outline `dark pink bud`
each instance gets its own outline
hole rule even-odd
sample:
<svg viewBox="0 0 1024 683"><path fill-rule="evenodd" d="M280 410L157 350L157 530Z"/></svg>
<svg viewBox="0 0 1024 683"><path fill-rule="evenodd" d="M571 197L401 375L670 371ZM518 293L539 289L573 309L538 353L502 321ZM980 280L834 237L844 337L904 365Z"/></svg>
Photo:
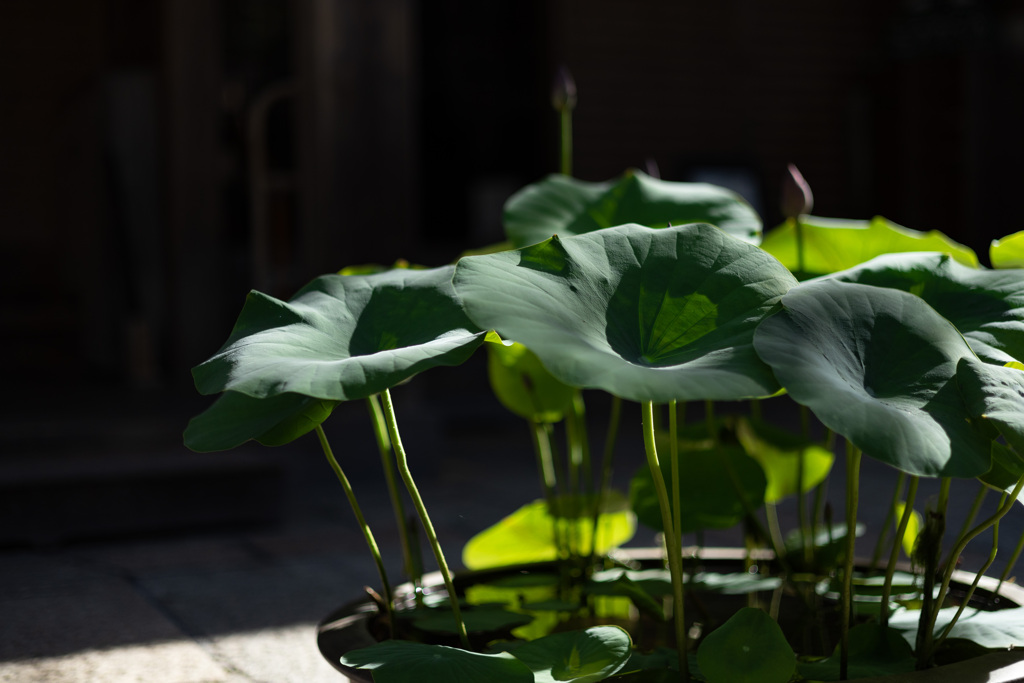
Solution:
<svg viewBox="0 0 1024 683"><path fill-rule="evenodd" d="M574 109L577 99L576 85L568 69L563 65L559 69L554 81L552 92L552 102L553 106L557 111L570 110Z"/></svg>
<svg viewBox="0 0 1024 683"><path fill-rule="evenodd" d="M781 195L781 207L784 218L797 218L804 214L809 214L813 208L813 194L807 182L794 164L788 164L788 173L783 183Z"/></svg>

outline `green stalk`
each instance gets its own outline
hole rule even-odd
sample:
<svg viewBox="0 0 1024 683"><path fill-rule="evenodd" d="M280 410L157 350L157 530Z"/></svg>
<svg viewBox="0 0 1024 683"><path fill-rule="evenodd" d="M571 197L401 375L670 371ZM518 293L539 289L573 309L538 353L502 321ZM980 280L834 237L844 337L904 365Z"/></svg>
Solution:
<svg viewBox="0 0 1024 683"><path fill-rule="evenodd" d="M389 629L393 629L392 607L393 595L390 583L387 577L385 567L378 546L361 510L349 481L335 457L321 425L318 424L315 429L323 451L343 488L374 561L381 581L386 614L388 618Z"/></svg>
<svg viewBox="0 0 1024 683"><path fill-rule="evenodd" d="M986 496L989 488L979 483L979 489L972 503L972 505L958 535L958 538L964 535L974 522Z"/></svg>
<svg viewBox="0 0 1024 683"><path fill-rule="evenodd" d="M567 177L572 175L572 108L568 106L559 109L560 125L560 172Z"/></svg>
<svg viewBox="0 0 1024 683"><path fill-rule="evenodd" d="M588 565L592 566L596 557L596 552L601 510L610 484L612 473L612 461L621 415L622 399L613 395L609 418L608 431L606 435L602 460L601 477L596 496L590 558Z"/></svg>
<svg viewBox="0 0 1024 683"><path fill-rule="evenodd" d="M903 537L913 513L913 509L919 482L919 476L911 476L908 485L906 502L896 532L887 566L881 601L881 611L880 622L883 629L887 627L889 615L888 607L894 573ZM875 566L874 561L871 566Z"/></svg>
<svg viewBox="0 0 1024 683"><path fill-rule="evenodd" d="M670 472L672 487L673 528L677 531L676 536L680 538L679 542L681 555L681 502L678 437L678 423L677 400L671 400L668 405L669 417L670 463Z"/></svg>
<svg viewBox="0 0 1024 683"><path fill-rule="evenodd" d="M1014 567L1024 547L1024 533L1022 533L1018 541L1018 543L1013 553L1007 563L1000 577L1000 579L995 592L998 594L1003 584Z"/></svg>
<svg viewBox="0 0 1024 683"><path fill-rule="evenodd" d="M398 429L397 422L389 390L385 389L381 394L388 432L395 452L399 472L411 498L433 552L450 598L453 615L455 619L461 644L466 650L470 648L467 631L461 615L461 611L449 568L446 562L434 528L431 522L424 503L414 481L408 465L407 456Z"/></svg>
<svg viewBox="0 0 1024 683"><path fill-rule="evenodd" d="M798 216L793 218L795 226L796 245L797 253L797 272L803 275L805 269L804 252L804 245L803 226Z"/></svg>
<svg viewBox="0 0 1024 683"><path fill-rule="evenodd" d="M648 462L659 503L665 534L666 551L673 589L675 633L681 675L687 680L689 671L687 660L688 636L685 622L683 577L681 540L673 524L674 516L671 508L670 499L661 469L656 448L653 411L653 403L645 400L642 404L642 414L645 450Z"/></svg>
<svg viewBox="0 0 1024 683"><path fill-rule="evenodd" d="M959 618L970 601L981 578L993 563L998 551L999 535L999 520L997 520L993 526L993 539L990 553L986 561L976 573L974 580L961 602L956 613L950 622L944 629L939 639L934 646L935 650L938 650L948 636L953 626ZM1004 493L1000 501L1000 506L1004 505L1006 500L1006 494Z"/></svg>
<svg viewBox="0 0 1024 683"><path fill-rule="evenodd" d="M373 426L390 499L397 522L406 573L417 589L415 592L417 603L422 603L421 585L422 574L417 565L417 555L413 550L408 531L408 522L397 484L391 456L392 450L383 413L377 395L373 394L367 399Z"/></svg>
<svg viewBox="0 0 1024 683"><path fill-rule="evenodd" d="M961 555L967 544L977 536L998 522L1014 505L1024 485L1024 476L1017 483L1003 504L989 517L961 538L955 546L944 569L939 595L936 601L936 609L930 613L925 634L926 644L926 652L919 652L919 668L930 660L935 651L932 645L934 628L938 609L943 603L947 595L956 559ZM950 625L955 624L955 618Z"/></svg>
<svg viewBox="0 0 1024 683"><path fill-rule="evenodd" d="M797 491L796 499L798 519L798 523L805 562L810 566L813 561L814 550L811 543L812 539L810 524L808 523L804 489L806 454L806 449L800 448L797 459ZM800 404L801 432L804 439L810 442L810 412L807 406Z"/></svg>
<svg viewBox="0 0 1024 683"><path fill-rule="evenodd" d="M900 471L893 492L892 497L882 524L878 539L875 546L871 559L869 567L873 569L878 565L884 545L888 537L888 528L895 515L895 511L905 482L906 476L904 472Z"/></svg>
<svg viewBox="0 0 1024 683"><path fill-rule="evenodd" d="M842 612L840 654L840 680L848 680L849 641L850 620L852 609L852 577L854 562L857 508L859 492L859 471L862 452L847 440L846 454L847 458L846 507L847 542L844 562L842 596Z"/></svg>

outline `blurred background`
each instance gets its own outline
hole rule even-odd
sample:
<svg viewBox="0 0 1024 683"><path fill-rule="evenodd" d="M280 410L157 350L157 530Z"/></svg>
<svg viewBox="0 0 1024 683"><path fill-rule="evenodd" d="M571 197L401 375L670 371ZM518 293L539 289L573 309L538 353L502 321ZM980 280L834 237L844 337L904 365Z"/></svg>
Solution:
<svg viewBox="0 0 1024 683"><path fill-rule="evenodd" d="M561 0L3 0L0 11L0 352L7 360L0 425L0 547L54 548L72 542L317 517L350 518L336 485L314 452L307 472L279 451L255 448L218 456L191 454L181 445L181 430L210 400L195 395L189 371L224 342L248 290L256 288L284 298L320 273L365 262L445 264L463 250L501 240L501 205L514 190L557 169L557 119L550 102L552 80L563 64L572 72L580 95L574 118L575 176L598 182L653 162L666 180L710 181L736 189L761 213L767 230L781 221L777 198L787 163L796 163L814 190L816 215L857 219L879 215L916 230L941 230L986 257L989 241L1021 229L1024 145L1024 0L718 0L714 2ZM423 439L417 466L454 491L469 484L490 508L483 522L461 512L447 519L447 530L462 539L509 510L493 465L471 457L505 434L492 420L502 411L481 380L479 357L463 368L427 374L396 397L416 439ZM244 556L255 563L284 547L324 548L342 537L333 531L286 541L248 538ZM342 406L337 413L346 449L374 453L363 406ZM189 555L165 550L154 559L103 559L126 577ZM509 450L528 450L527 432L508 416ZM517 476L533 485L532 459L524 455ZM14 569L40 576L35 554ZM302 618L315 619L323 603L317 599ZM454 433L469 454L455 455ZM362 543L350 526L346 543Z"/></svg>

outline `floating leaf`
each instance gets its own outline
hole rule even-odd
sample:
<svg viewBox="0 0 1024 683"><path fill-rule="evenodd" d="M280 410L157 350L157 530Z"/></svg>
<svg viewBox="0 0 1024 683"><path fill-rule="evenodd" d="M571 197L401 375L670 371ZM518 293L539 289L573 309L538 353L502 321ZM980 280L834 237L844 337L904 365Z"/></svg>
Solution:
<svg viewBox="0 0 1024 683"><path fill-rule="evenodd" d="M989 252L991 265L995 268L1024 268L1024 231L1020 231L991 242Z"/></svg>
<svg viewBox="0 0 1024 683"><path fill-rule="evenodd" d="M747 509L743 502L742 495L751 509L758 509L763 503L767 483L763 469L740 448L735 446L723 446L698 449L680 448L678 467L680 494L681 533L714 528L727 528L737 523L745 516ZM631 483L630 500L640 522L655 530L664 530L660 506L650 469L645 466L638 470ZM669 492L673 487L668 443L663 439L658 447L662 472Z"/></svg>
<svg viewBox="0 0 1024 683"><path fill-rule="evenodd" d="M665 617L661 602L654 597L643 585L632 580L627 572L623 571L614 579L599 578L595 577L588 581L585 589L589 594L608 596L619 596L629 598L637 609L643 613L651 615L660 620L664 621Z"/></svg>
<svg viewBox="0 0 1024 683"><path fill-rule="evenodd" d="M341 664L354 668L372 670L374 683L478 683L485 680L491 683L534 683L534 675L530 668L508 653L484 654L438 645L431 645L401 640L387 640L367 648L351 651L341 658Z"/></svg>
<svg viewBox="0 0 1024 683"><path fill-rule="evenodd" d="M575 389L559 381L548 372L534 353L520 343L487 343L488 357L488 368L491 387L501 403L512 412L528 420L551 423L560 421L572 405Z"/></svg>
<svg viewBox="0 0 1024 683"><path fill-rule="evenodd" d="M916 659L910 646L896 629L883 627L877 624L866 623L855 626L849 631L848 668L848 677L852 679L913 671L916 666ZM840 649L838 645L830 657L812 662L800 662L797 667L801 676L810 679L824 681L840 681Z"/></svg>
<svg viewBox="0 0 1024 683"><path fill-rule="evenodd" d="M504 609L501 605L489 604L468 607L461 610L461 615L468 633L508 632L513 629L529 624L533 618L529 615ZM450 608L447 606L439 608L422 608L402 616L411 620L415 627L427 632L455 634L459 632L459 626Z"/></svg>
<svg viewBox="0 0 1024 683"><path fill-rule="evenodd" d="M274 446L286 444L309 432L329 417L338 402L315 399L295 394L282 394L264 399L258 399L234 392L225 392L204 412L190 421L184 433L185 446L195 451L208 452L231 449L249 440L255 440L267 446Z"/></svg>
<svg viewBox="0 0 1024 683"><path fill-rule="evenodd" d="M422 371L440 365L455 365L465 361L484 340L485 333L476 328L460 308L450 282L454 266L425 270L398 269L367 275L328 275L315 279L287 303L257 292L251 292L227 342L217 354L193 370L196 386L202 394L230 390L259 398L289 393L336 401L364 398L387 389Z"/></svg>
<svg viewBox="0 0 1024 683"><path fill-rule="evenodd" d="M721 626L706 636L697 651L697 660L701 671L709 683L786 683L796 670L796 657L777 623L762 610L747 607L740 609Z"/></svg>
<svg viewBox="0 0 1024 683"><path fill-rule="evenodd" d="M990 440L981 427L971 421L954 379L958 360L975 356L958 331L921 299L901 291L821 279L794 287L783 299L783 310L763 322L753 338L758 353L772 368L793 399L809 407L824 424L845 437L870 456L913 475L976 477L991 466Z"/></svg>
<svg viewBox="0 0 1024 683"><path fill-rule="evenodd" d="M799 465L802 452L803 487L800 493L811 490L825 479L831 470L834 458L833 453L815 442L766 422L749 418L741 418L736 424L736 436L747 454L759 463L765 472L767 483L764 499L768 503L775 503L788 496L798 494Z"/></svg>
<svg viewBox="0 0 1024 683"><path fill-rule="evenodd" d="M525 664L533 671L536 683L594 683L613 675L622 668L630 658L632 643L627 631L615 626L599 626L580 631L573 631L553 634L521 645L512 650L512 655Z"/></svg>
<svg viewBox="0 0 1024 683"><path fill-rule="evenodd" d="M627 399L661 401L699 399L725 400L770 395L779 388L769 368L758 359L750 343L754 328L795 281L782 266L762 251L707 225L691 225L654 230L633 224L563 239L556 238L516 251L462 259L456 268L455 287L473 321L528 346L556 378L571 386L600 388Z"/></svg>
<svg viewBox="0 0 1024 683"><path fill-rule="evenodd" d="M832 276L839 280L907 291L920 297L956 327L964 336L974 351L983 359L1000 365L1024 357L1024 317L1020 314L1024 306L1024 270L993 270L968 267L956 262L947 255L934 253L914 253L885 255Z"/></svg>
<svg viewBox="0 0 1024 683"><path fill-rule="evenodd" d="M560 546L556 541L556 521L560 536L572 535L581 554L589 554L593 535L593 496L577 500L578 516L570 518L552 515L546 501L538 500L524 506L499 522L472 537L463 548L463 564L470 569L479 569L558 559ZM636 522L622 495L613 492L604 498L598 528L597 553L603 553L631 539L635 532ZM563 510L571 509L571 501L561 497L560 502Z"/></svg>
<svg viewBox="0 0 1024 683"><path fill-rule="evenodd" d="M531 245L557 235L563 238L632 222L652 228L693 223L709 223L742 240L754 243L759 242L762 225L760 218L750 205L737 194L726 189L708 184L663 181L631 168L619 180L600 183L585 182L562 175L552 175L519 191L507 201L504 211L505 231L510 241L517 247Z"/></svg>
<svg viewBox="0 0 1024 683"><path fill-rule="evenodd" d="M1024 606L994 611L986 611L968 607L964 611L949 633L949 637L964 638L983 645L989 649L1018 647L1024 646ZM889 620L890 627L899 630L910 644L914 644L920 615L918 610L903 610L893 614ZM940 634L956 614L958 607L950 607L939 610L935 625L935 635Z"/></svg>
<svg viewBox="0 0 1024 683"><path fill-rule="evenodd" d="M804 215L801 221L804 259L804 270L800 277L824 275L844 270L883 254L926 251L946 253L967 266L978 266L978 258L971 249L954 241L937 231L922 232L905 228L880 217L873 218L869 221L833 219ZM766 234L761 247L781 261L786 267L795 272L798 267L796 230L793 220L789 220Z"/></svg>

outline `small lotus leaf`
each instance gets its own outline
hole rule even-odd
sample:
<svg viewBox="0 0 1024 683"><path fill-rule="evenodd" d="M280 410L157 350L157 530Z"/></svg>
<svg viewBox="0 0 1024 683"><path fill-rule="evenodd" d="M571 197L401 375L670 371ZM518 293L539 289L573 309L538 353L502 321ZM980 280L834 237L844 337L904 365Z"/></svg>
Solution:
<svg viewBox="0 0 1024 683"><path fill-rule="evenodd" d="M795 280L780 264L763 252L708 225L689 225L656 230L635 225L626 225L563 239L557 238L516 251L461 259L456 268L455 287L471 318L482 327L496 330L501 336L525 344L557 379L572 386L600 388L627 399L660 401L698 399L727 400L770 395L779 388L769 368L758 359L750 343L753 330Z"/></svg>
<svg viewBox="0 0 1024 683"><path fill-rule="evenodd" d="M502 404L512 412L531 421L552 423L560 421L572 405L575 389L559 381L546 370L535 354L520 343L487 343L489 376L492 389Z"/></svg>
<svg viewBox="0 0 1024 683"><path fill-rule="evenodd" d="M885 255L832 276L839 280L907 291L920 297L939 313L953 323L980 357L990 362L1001 364L1024 358L1024 294L1024 269L994 270L966 267L945 254L931 253L911 253Z"/></svg>
<svg viewBox="0 0 1024 683"><path fill-rule="evenodd" d="M697 661L701 671L709 683L786 683L796 670L796 656L777 623L766 613L759 609L747 607L739 610L722 625L706 636L697 651Z"/></svg>
<svg viewBox="0 0 1024 683"><path fill-rule="evenodd" d="M367 648L351 651L342 657L341 663L349 667L372 670L375 683L479 683L484 680L493 683L533 683L534 677L531 669L508 653L483 654L440 645L431 645L401 640L387 640Z"/></svg>
<svg viewBox="0 0 1024 683"><path fill-rule="evenodd" d="M512 655L525 664L534 672L536 683L594 683L613 675L625 665L631 656L632 642L627 632L617 626L599 626L580 631L573 631L552 634L519 646L511 651Z"/></svg>
<svg viewBox="0 0 1024 683"><path fill-rule="evenodd" d="M260 399L288 392L334 401L364 398L402 382L417 373L439 365L456 365L466 360L484 340L485 334L470 322L455 299L450 280L454 266L426 270L398 269L365 275L327 275L314 280L287 303L256 292L250 294L228 340L219 352L192 371L201 394L232 390Z"/></svg>
<svg viewBox="0 0 1024 683"><path fill-rule="evenodd" d="M759 509L763 503L767 482L763 469L740 448L735 446L688 448L681 444L678 464L680 495L680 532L685 533L704 529L727 528L737 523L747 514L742 495L751 509ZM651 528L659 531L663 530L660 505L650 469L645 466L638 470L631 483L630 494L631 503L639 521ZM659 439L660 466L667 486L672 492L673 482L667 439Z"/></svg>
<svg viewBox="0 0 1024 683"><path fill-rule="evenodd" d="M954 241L937 231L922 232L905 228L880 217L875 217L869 221L822 218L814 216L803 216L801 220L803 251L803 271L799 274L801 278L829 274L844 270L883 254L902 252L934 251L946 253L967 266L978 266L978 258L971 249ZM766 234L761 246L795 273L799 268L795 223L790 220Z"/></svg>
<svg viewBox="0 0 1024 683"><path fill-rule="evenodd" d="M274 446L286 444L309 432L329 417L337 402L320 400L296 394L282 394L268 398L260 399L229 391L220 396L207 410L190 421L184 433L184 442L187 447L197 452L209 452L231 449L249 440L255 440L266 446Z"/></svg>
<svg viewBox="0 0 1024 683"><path fill-rule="evenodd" d="M786 497L810 490L823 481L831 470L834 459L834 454L819 444L761 420L743 418L737 421L736 435L747 454L759 463L764 470L767 478L767 486L764 497L766 503L775 503ZM801 452L803 456L802 469L802 490L798 491L798 486Z"/></svg>
<svg viewBox="0 0 1024 683"><path fill-rule="evenodd" d="M756 244L760 239L762 224L760 218L750 205L735 192L709 184L663 181L631 168L618 180L600 183L587 182L560 175L552 175L519 191L507 201L504 211L505 232L516 248L533 244L557 235L565 237L629 223L655 227L693 223L709 223L738 238Z"/></svg>
<svg viewBox="0 0 1024 683"><path fill-rule="evenodd" d="M991 242L989 251L990 261L994 268L1024 268L1024 231L1020 231Z"/></svg>
<svg viewBox="0 0 1024 683"><path fill-rule="evenodd" d="M866 454L912 475L974 477L986 472L991 465L990 440L984 429L971 419L954 379L958 360L975 356L956 328L919 298L901 291L825 279L796 286L783 299L783 310L763 322L753 338L758 353L769 364L795 401L808 406L825 425L844 436Z"/></svg>
<svg viewBox="0 0 1024 683"><path fill-rule="evenodd" d="M546 501L540 500L527 504L489 528L478 533L465 544L462 557L463 563L468 569L479 569L553 560L559 557L560 547L556 540L556 523L560 538L574 538L580 553L590 553L593 534L593 496L578 501L578 517L552 516ZM603 553L630 540L635 533L636 521L621 494L613 493L604 498L598 524L597 553ZM560 498L562 508L569 508L572 501Z"/></svg>

